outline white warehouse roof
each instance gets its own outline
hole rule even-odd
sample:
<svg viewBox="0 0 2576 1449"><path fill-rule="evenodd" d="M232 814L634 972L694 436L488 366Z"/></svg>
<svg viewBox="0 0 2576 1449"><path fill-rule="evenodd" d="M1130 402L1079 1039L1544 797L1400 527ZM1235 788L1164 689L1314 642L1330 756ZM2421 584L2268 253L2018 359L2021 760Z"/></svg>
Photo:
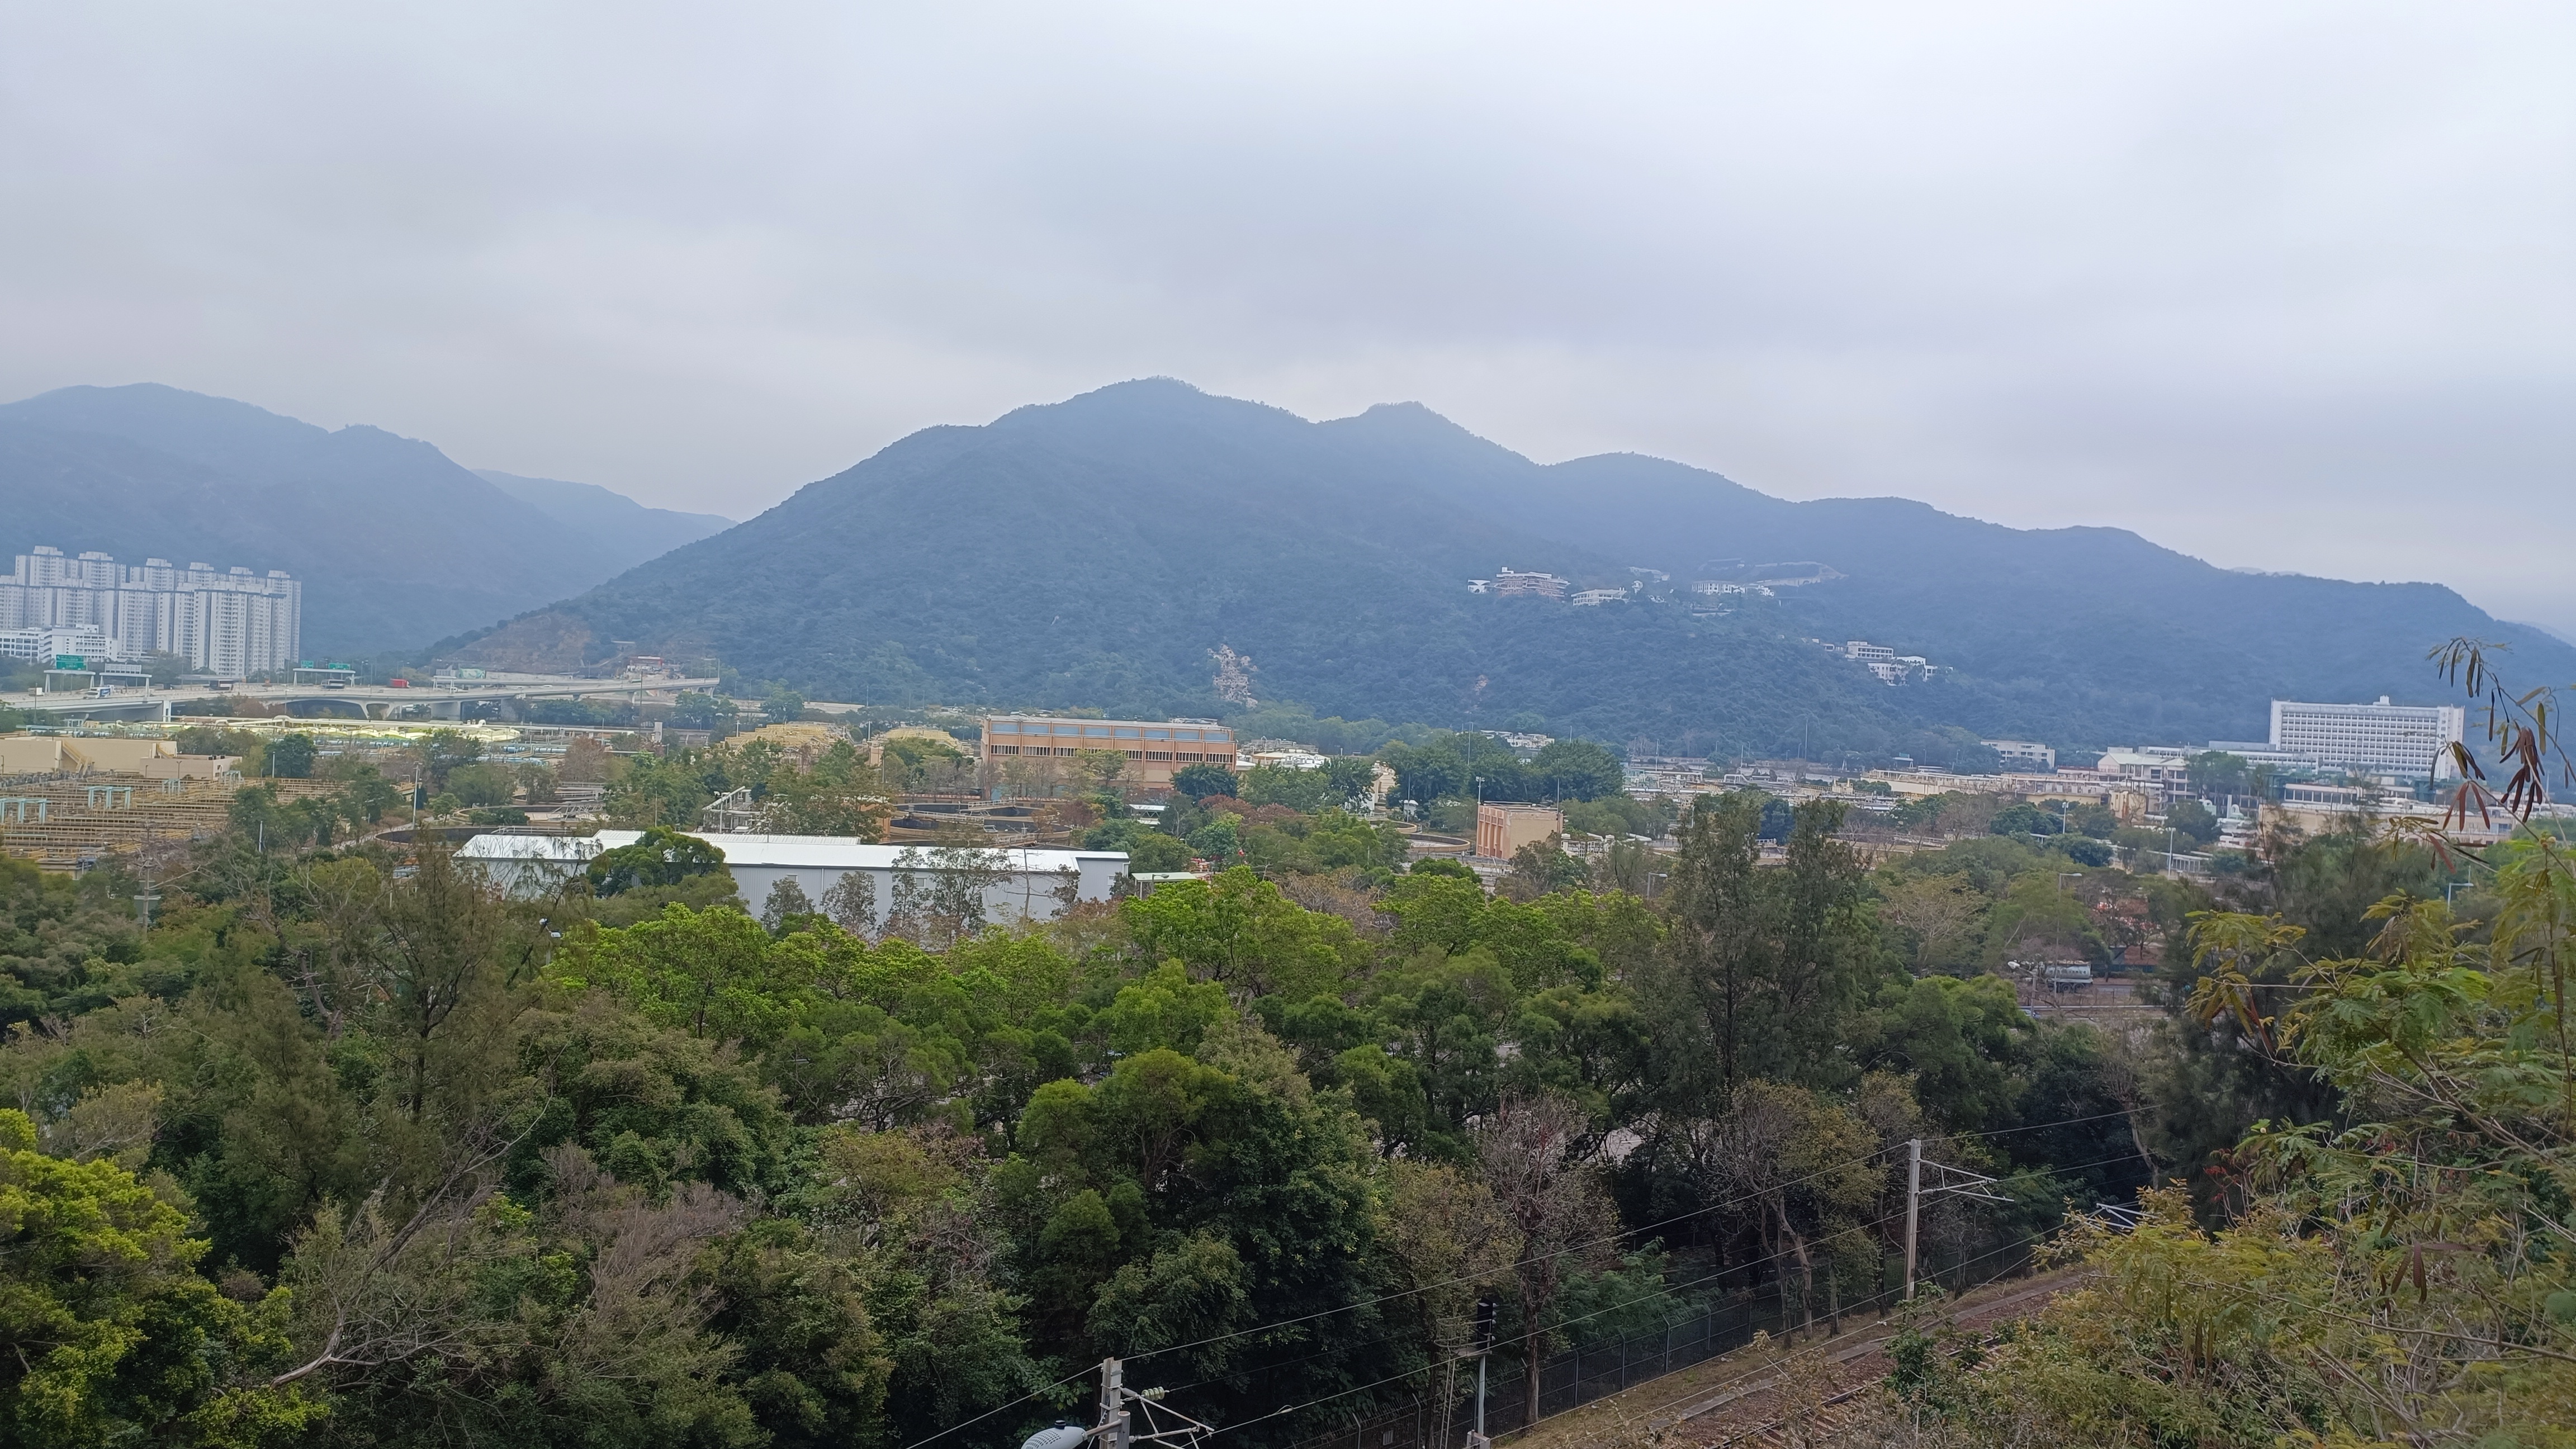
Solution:
<svg viewBox="0 0 2576 1449"><path fill-rule="evenodd" d="M867 894L886 912L898 907L904 880L941 873L934 848L869 844L849 837L716 833L697 835L721 854L745 901L757 909L788 879L812 902L848 879L867 881ZM988 849L981 863L994 871L983 892L985 909L996 919L1049 919L1071 901L1110 900L1129 863L1125 852L1051 848ZM603 852L636 843L643 832L605 829L590 838L490 833L470 839L458 854L511 895L539 896L561 887Z"/></svg>
<svg viewBox="0 0 2576 1449"><path fill-rule="evenodd" d="M693 836L715 847L731 866L788 868L893 870L907 850L927 859L929 847L867 844L848 837L713 833ZM496 834L477 835L459 850L459 857L478 860L585 863L605 851L636 843L644 832L629 830L602 830L590 837ZM1001 868L1016 871L1079 870L1084 862L1126 862L1125 852L1038 847L993 851Z"/></svg>

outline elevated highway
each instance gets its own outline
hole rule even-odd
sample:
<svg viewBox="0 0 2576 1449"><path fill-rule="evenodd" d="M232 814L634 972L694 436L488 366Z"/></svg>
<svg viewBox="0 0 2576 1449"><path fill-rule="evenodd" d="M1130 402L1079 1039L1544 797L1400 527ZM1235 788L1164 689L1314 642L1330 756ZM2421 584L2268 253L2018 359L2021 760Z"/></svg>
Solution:
<svg viewBox="0 0 2576 1449"><path fill-rule="evenodd" d="M414 708L426 708L431 718L458 719L467 704L497 704L506 718L516 719L518 702L546 699L602 698L635 701L647 695L689 691L714 692L720 681L714 678L630 680L533 675L493 675L478 679L435 678L405 687L313 684L270 685L246 684L231 688L119 689L111 695L70 694L8 695L0 703L60 722L79 720L167 721L176 705L248 698L300 717L403 718Z"/></svg>

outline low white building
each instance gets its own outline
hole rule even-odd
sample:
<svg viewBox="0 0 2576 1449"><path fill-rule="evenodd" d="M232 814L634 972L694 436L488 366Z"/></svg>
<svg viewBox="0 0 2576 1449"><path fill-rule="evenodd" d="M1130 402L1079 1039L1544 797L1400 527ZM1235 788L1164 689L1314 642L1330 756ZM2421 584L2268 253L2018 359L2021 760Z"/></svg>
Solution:
<svg viewBox="0 0 2576 1449"><path fill-rule="evenodd" d="M1847 659L1862 663L1884 684L1896 686L1928 677L1933 667L1924 656L1897 656L1892 646L1874 644L1864 640L1848 640L1837 650L1831 643L1825 646L1828 650L1838 652Z"/></svg>
<svg viewBox="0 0 2576 1449"><path fill-rule="evenodd" d="M2161 745L2113 748L2101 756L2095 767L2100 776L2163 795L2179 795L2190 791L2190 750Z"/></svg>
<svg viewBox="0 0 2576 1449"><path fill-rule="evenodd" d="M1301 771L1321 769L1329 765L1329 757L1317 751L1294 746L1282 748L1249 750L1241 758L1246 768L1264 765Z"/></svg>
<svg viewBox="0 0 2576 1449"><path fill-rule="evenodd" d="M58 657L75 656L91 661L125 662L128 651L92 626L76 626L11 629L0 629L0 657L49 664Z"/></svg>
<svg viewBox="0 0 2576 1449"><path fill-rule="evenodd" d="M1994 750L2007 769L2054 770L2056 763L2056 753L2053 748L2038 742L2003 739L1988 739L1980 742Z"/></svg>
<svg viewBox="0 0 2576 1449"><path fill-rule="evenodd" d="M757 913L781 879L794 878L809 900L817 903L847 876L861 874L871 882L879 921L894 912L898 877L908 876L923 889L944 872L936 852L924 847L868 844L844 837L713 833L698 837L721 853L745 903ZM1129 862L1125 852L1045 848L980 851L977 868L990 872L984 894L986 919L999 923L1051 919L1061 911L1063 900L1107 901ZM636 830L604 830L587 837L491 834L474 837L457 856L514 896L546 895L584 872L598 855L643 838Z"/></svg>

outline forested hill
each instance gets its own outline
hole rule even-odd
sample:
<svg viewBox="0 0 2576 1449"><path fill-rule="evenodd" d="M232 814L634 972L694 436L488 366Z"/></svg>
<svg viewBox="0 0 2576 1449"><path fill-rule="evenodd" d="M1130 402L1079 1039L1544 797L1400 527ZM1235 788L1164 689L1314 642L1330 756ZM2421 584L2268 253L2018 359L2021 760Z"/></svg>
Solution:
<svg viewBox="0 0 2576 1449"><path fill-rule="evenodd" d="M731 518L647 507L624 495L598 485L517 475L492 469L474 469L475 475L619 557L646 560L733 526Z"/></svg>
<svg viewBox="0 0 2576 1449"><path fill-rule="evenodd" d="M1454 505L1419 480L1403 455L1374 451L1277 409L1204 395L1177 383L1145 381L1014 412L987 426L928 428L725 534L680 549L583 596L466 643L457 657L494 665L559 666L628 638L676 659L711 653L750 678L785 678L813 694L870 701L981 701L1150 713L1215 714L1210 651L1227 645L1254 660L1256 692L1337 712L1448 723L1545 724L1611 738L1796 739L1801 719L1839 720L1860 748L1903 748L1909 725L1871 679L1762 623L1698 619L1664 608L1575 609L1549 601L1469 595L1466 584L1507 564L1609 585L1630 577L1617 563Z"/></svg>
<svg viewBox="0 0 2576 1449"><path fill-rule="evenodd" d="M37 544L107 552L131 566L150 556L293 573L305 583L304 641L316 655L411 647L584 589L668 548L675 533L701 537L724 522L648 509L606 491L517 479L548 497L527 502L454 463L431 445L363 425L327 430L244 403L154 385L73 387L0 407L0 562Z"/></svg>
<svg viewBox="0 0 2576 1449"><path fill-rule="evenodd" d="M1616 456L1542 467L1411 405L1321 424L1163 379L1120 385L976 426L925 429L728 533L687 546L569 602L460 643L459 656L489 663L554 664L634 638L667 654L712 653L743 673L839 697L1212 713L1208 651L1227 644L1255 660L1257 692L1331 713L1548 729L1728 750L1891 751L1939 726L2088 746L2134 738L2196 740L2258 733L2274 694L2359 699L2424 693L2424 650L2457 633L2516 638L2533 677L2576 676L2576 650L2493 620L2445 589L2230 574L2112 529L2018 532L1891 499L1785 503L1682 465ZM1624 588L1635 564L1671 572L1670 593L1717 562L1818 561L1837 576L1706 616L1677 601L1582 608L1467 592L1506 565ZM1892 644L1951 668L1930 683L1890 689L1806 640L1857 638Z"/></svg>
<svg viewBox="0 0 2576 1449"><path fill-rule="evenodd" d="M2426 651L2459 634L2506 642L2531 678L2576 679L2576 649L2534 628L2498 621L2439 583L2372 584L2221 569L2117 528L2015 530L1896 498L1776 499L1706 470L1635 454L1604 455L1532 466L1418 405L1387 405L1320 426L1417 459L1417 476L1463 505L1629 563L1669 571L1676 580L1758 574L1762 564L1821 562L1841 577L1776 591L1783 626L1824 639L1865 638L1959 671L1964 697L1943 704L1946 715L1983 733L2018 731L2057 742L2111 743L2111 733L2143 739L2260 738L2270 697L2444 703Z"/></svg>

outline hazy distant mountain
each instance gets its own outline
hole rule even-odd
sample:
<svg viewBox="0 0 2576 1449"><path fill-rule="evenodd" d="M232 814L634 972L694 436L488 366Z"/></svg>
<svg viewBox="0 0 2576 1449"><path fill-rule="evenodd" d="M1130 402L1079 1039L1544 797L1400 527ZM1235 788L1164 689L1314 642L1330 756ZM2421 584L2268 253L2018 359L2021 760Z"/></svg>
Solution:
<svg viewBox="0 0 2576 1449"><path fill-rule="evenodd" d="M2426 651L2459 634L2509 643L2512 676L2535 684L2576 678L2576 649L2544 630L2498 620L2438 583L2375 584L2218 568L2116 528L2014 530L1895 498L1778 500L1701 469L1639 455L1601 455L1545 467L1497 465L1496 446L1417 406L1400 404L1321 426L1418 459L1417 477L1458 502L1685 582L1736 562L1819 560L1842 577L1776 592L1783 627L1829 640L1864 638L1960 671L1946 717L1985 733L2023 731L2054 740L2261 738L2271 697L2455 703L2425 663Z"/></svg>
<svg viewBox="0 0 2576 1449"><path fill-rule="evenodd" d="M1944 726L2079 745L2129 738L2195 740L2256 734L2274 692L2330 699L2436 696L2422 653L2454 632L2513 638L2535 677L2568 677L2576 650L2484 615L2444 588L2232 575L2112 529L2017 532L1893 499L1787 503L1671 462L1611 456L1542 467L1411 405L1324 423L1154 380L1016 411L987 426L928 428L728 532L683 547L573 600L473 638L459 652L488 662L561 663L629 638L676 657L713 654L752 678L781 678L828 696L1212 713L1207 651L1225 644L1254 657L1260 693L1336 713L1455 724L1542 720L1550 729L1736 749L1884 752ZM1624 588L1635 565L1670 572L1672 601L1581 607L1468 592L1504 565ZM1822 563L1825 581L1691 608L1693 573L1787 560ZM1930 683L1890 689L1813 641L1870 638L1950 667Z"/></svg>
<svg viewBox="0 0 2576 1449"><path fill-rule="evenodd" d="M410 647L577 592L665 550L681 519L597 490L636 516L596 502L582 505L598 522L526 502L452 462L431 445L365 426L326 430L243 403L147 384L113 388L73 387L0 407L0 559L44 542L73 551L102 550L131 565L147 556L288 571L305 581L304 639L316 654Z"/></svg>
<svg viewBox="0 0 2576 1449"><path fill-rule="evenodd" d="M732 527L734 520L717 515L688 513L648 507L600 485L521 476L490 469L475 469L474 473L516 499L540 510L564 526L587 535L616 552L644 560Z"/></svg>

